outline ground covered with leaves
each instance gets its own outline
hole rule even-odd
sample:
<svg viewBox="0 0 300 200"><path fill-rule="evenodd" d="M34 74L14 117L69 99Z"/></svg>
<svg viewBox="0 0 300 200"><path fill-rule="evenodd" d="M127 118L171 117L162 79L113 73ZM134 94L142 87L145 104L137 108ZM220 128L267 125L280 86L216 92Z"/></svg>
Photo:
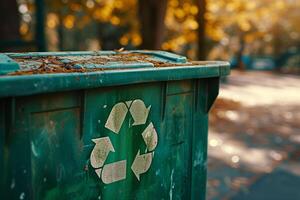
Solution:
<svg viewBox="0 0 300 200"><path fill-rule="evenodd" d="M208 174L207 199L291 199L295 199L300 198L300 191L298 191L300 180L300 77L258 72L254 72L242 73L234 72L221 87L220 96L210 113L210 127L208 145Z"/></svg>

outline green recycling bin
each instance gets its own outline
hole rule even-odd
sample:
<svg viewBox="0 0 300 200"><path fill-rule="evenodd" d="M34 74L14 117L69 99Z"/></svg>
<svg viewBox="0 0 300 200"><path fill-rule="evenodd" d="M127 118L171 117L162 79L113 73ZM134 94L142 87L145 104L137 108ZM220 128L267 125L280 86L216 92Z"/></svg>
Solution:
<svg viewBox="0 0 300 200"><path fill-rule="evenodd" d="M228 75L230 71L228 62L192 62L181 56L161 51L101 51L95 52L10 53L0 55L0 167L1 199L102 199L106 200L117 199L205 199L208 121L208 112L218 94L220 77Z"/></svg>

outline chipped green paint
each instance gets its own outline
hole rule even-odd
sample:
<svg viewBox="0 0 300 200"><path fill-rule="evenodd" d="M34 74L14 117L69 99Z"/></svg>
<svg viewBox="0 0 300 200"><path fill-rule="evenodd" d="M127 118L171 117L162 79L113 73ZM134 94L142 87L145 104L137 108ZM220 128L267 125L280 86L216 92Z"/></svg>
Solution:
<svg viewBox="0 0 300 200"><path fill-rule="evenodd" d="M74 199L205 199L208 112L218 93L220 76L228 74L228 65L220 65L201 68L201 66L157 69L147 68L143 69L117 70L78 74L57 74L22 76L10 76L0 77L0 168L2 173L0 179L1 186L0 191L4 199ZM95 168L100 167L124 160L120 165L126 165L126 174L116 181L106 185L99 177L97 173L102 174L101 170L95 172ZM114 105L125 101L125 111L132 114L125 114L121 125L116 122L107 123ZM92 160L92 153L97 143L96 138L110 138L102 142L111 150L108 154L102 152L98 159ZM139 157L149 152L154 152L150 165L132 164L136 162L143 162L147 157ZM145 104L137 103L130 109L133 104L134 100L140 100ZM31 86L38 83L42 90ZM179 56L177 62L185 62ZM140 117L143 113L147 113L147 117ZM3 89L4 84L12 84ZM76 78L83 81L75 82ZM144 172L139 175L134 172Z"/></svg>

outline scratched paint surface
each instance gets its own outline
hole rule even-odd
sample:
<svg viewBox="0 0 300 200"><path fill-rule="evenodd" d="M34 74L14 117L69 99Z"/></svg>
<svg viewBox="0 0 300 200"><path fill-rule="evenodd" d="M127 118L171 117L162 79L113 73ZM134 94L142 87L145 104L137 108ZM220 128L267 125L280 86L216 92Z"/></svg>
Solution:
<svg viewBox="0 0 300 200"><path fill-rule="evenodd" d="M205 199L206 165L207 107L208 94L206 90L209 79L200 81L192 80L133 85L92 89L83 91L48 94L29 97L20 97L15 100L15 116L0 117L0 125L9 126L10 119L16 128L10 131L9 137L1 140L9 153L3 157L4 162L0 163L6 172L6 176L1 178L6 188L1 188L5 193L6 199L19 199L21 195L30 199L156 199ZM120 102L125 102L113 116L119 115L127 110L128 114L121 114L116 121L107 122L113 107ZM139 99L143 101L147 109L140 109L143 107ZM147 111L148 117L143 119ZM10 129L0 127L6 131ZM102 151L104 145L106 150ZM100 140L96 138L105 138ZM95 147L96 151L92 153Z"/></svg>

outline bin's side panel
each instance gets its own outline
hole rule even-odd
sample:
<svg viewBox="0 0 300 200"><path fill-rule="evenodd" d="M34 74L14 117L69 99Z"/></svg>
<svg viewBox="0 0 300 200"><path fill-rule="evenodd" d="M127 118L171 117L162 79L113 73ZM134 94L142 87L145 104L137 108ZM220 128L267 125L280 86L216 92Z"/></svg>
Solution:
<svg viewBox="0 0 300 200"><path fill-rule="evenodd" d="M85 184L85 180L86 172L84 168L85 164L82 158L82 153L83 145L81 141L81 126L82 128L81 116L83 112L83 98L84 92L71 92L67 93L63 93L41 96L31 101L30 113L31 135L30 143L31 149L32 177L33 193L34 199L72 199L76 193L76 198L81 199L89 199L89 189Z"/></svg>
<svg viewBox="0 0 300 200"><path fill-rule="evenodd" d="M191 175L191 156L193 125L193 82L189 80L182 81L170 82L167 85L167 91L166 102L165 117L163 122L162 141L164 150L167 161L164 166L164 172L166 177L162 179L168 192L167 198L172 199L190 199Z"/></svg>
<svg viewBox="0 0 300 200"><path fill-rule="evenodd" d="M192 152L192 165L191 172L192 170L191 191L191 199L196 199L205 200L206 187L207 175L206 177L207 169L207 154L208 132L208 113L216 98L218 94L219 88L219 78L208 78L196 80L194 86L195 90L194 97L195 104L193 116L193 129Z"/></svg>
<svg viewBox="0 0 300 200"><path fill-rule="evenodd" d="M4 154L4 198L9 199L30 198L31 194L31 183L30 160L29 137L26 126L28 123L28 118L25 117L25 115L19 115L22 110L21 106L20 108L19 98L12 97L5 99L5 118L4 122L5 126Z"/></svg>
<svg viewBox="0 0 300 200"><path fill-rule="evenodd" d="M9 146L9 157L10 169L9 169L10 178L5 182L11 186L10 180L13 180L13 189L7 188L7 192L11 191L9 195L10 199L22 198L39 199L69 199L73 192L82 189L82 195L87 190L83 185L83 178L86 174L83 167L81 156L80 132L81 96L81 92L69 92L65 93L49 94L35 96L21 97L16 100L16 116L15 131L10 135ZM76 184L79 179L81 184Z"/></svg>

